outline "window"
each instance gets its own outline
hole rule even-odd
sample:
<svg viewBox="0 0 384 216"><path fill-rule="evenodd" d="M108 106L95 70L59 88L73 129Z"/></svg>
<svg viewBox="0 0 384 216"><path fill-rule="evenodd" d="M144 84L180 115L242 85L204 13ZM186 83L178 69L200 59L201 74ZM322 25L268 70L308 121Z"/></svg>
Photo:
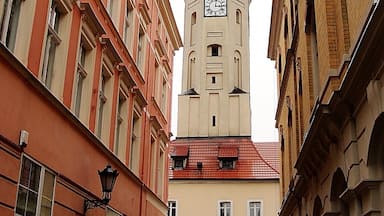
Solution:
<svg viewBox="0 0 384 216"><path fill-rule="evenodd" d="M250 201L252 202L249 202L249 216L261 216L261 202L254 201Z"/></svg>
<svg viewBox="0 0 384 216"><path fill-rule="evenodd" d="M121 160L125 161L125 145L124 145L126 141L127 119L127 113L128 109L127 104L127 97L124 91L120 90L119 93L117 108L116 123L116 132L115 143L114 152Z"/></svg>
<svg viewBox="0 0 384 216"><path fill-rule="evenodd" d="M160 147L158 163L158 178L157 193L161 198L163 194L164 180L164 167L165 159L164 154L165 156L164 150L164 146L165 146L163 142L160 142Z"/></svg>
<svg viewBox="0 0 384 216"><path fill-rule="evenodd" d="M212 76L211 79L212 84L215 84L216 82L216 77L214 76Z"/></svg>
<svg viewBox="0 0 384 216"><path fill-rule="evenodd" d="M233 215L231 213L231 202L226 201L224 202L220 202L219 205L219 216L229 216Z"/></svg>
<svg viewBox="0 0 384 216"><path fill-rule="evenodd" d="M99 101L98 108L98 116L97 131L96 135L100 138L102 137L102 133L104 128L103 124L106 117L104 111L104 110L106 107L107 99L108 99L106 91L107 90L106 87L110 79L110 75L107 73L109 73L105 67L103 65L103 69L101 75L99 87L99 93L98 97Z"/></svg>
<svg viewBox="0 0 384 216"><path fill-rule="evenodd" d="M156 155L157 145L155 137L151 136L150 156L150 187L154 192L155 187L156 175Z"/></svg>
<svg viewBox="0 0 384 216"><path fill-rule="evenodd" d="M191 18L191 24L194 25L196 24L196 12L193 12Z"/></svg>
<svg viewBox="0 0 384 216"><path fill-rule="evenodd" d="M212 117L212 126L215 127L216 125L216 117L214 114Z"/></svg>
<svg viewBox="0 0 384 216"><path fill-rule="evenodd" d="M138 174L139 162L140 139L141 133L141 117L138 112L134 111L132 122L131 138L130 155L130 160L129 167L134 173Z"/></svg>
<svg viewBox="0 0 384 216"><path fill-rule="evenodd" d="M173 157L173 168L176 170L180 170L185 168L186 166L186 164L187 158L183 157Z"/></svg>
<svg viewBox="0 0 384 216"><path fill-rule="evenodd" d="M241 22L241 11L240 10L236 10L236 24L240 24Z"/></svg>
<svg viewBox="0 0 384 216"><path fill-rule="evenodd" d="M212 46L212 49L211 56L218 56L219 54L218 50L218 46Z"/></svg>
<svg viewBox="0 0 384 216"><path fill-rule="evenodd" d="M242 61L240 52L237 49L234 54L234 86L241 89L242 87L242 78L243 80L242 73Z"/></svg>
<svg viewBox="0 0 384 216"><path fill-rule="evenodd" d="M45 49L43 64L41 79L44 84L49 88L51 88L52 79L54 70L53 66L54 66L55 57L56 51L56 47L60 44L61 40L61 39L59 35L59 26L61 15L61 14L58 9L56 1L53 0L50 8L48 22L48 30L46 42Z"/></svg>
<svg viewBox="0 0 384 216"><path fill-rule="evenodd" d="M144 68L144 64L145 46L145 34L143 29L141 27L139 31L138 47L137 54L137 58L136 60L138 68L139 68L141 73L143 72Z"/></svg>
<svg viewBox="0 0 384 216"><path fill-rule="evenodd" d="M175 216L177 215L177 211L176 206L177 208L176 203L176 201L169 201L168 204L168 209L169 207L168 212L168 216Z"/></svg>
<svg viewBox="0 0 384 216"><path fill-rule="evenodd" d="M107 11L112 18L113 15L114 4L116 3L115 0L108 0L107 5Z"/></svg>
<svg viewBox="0 0 384 216"><path fill-rule="evenodd" d="M17 31L21 8L22 0L6 0L2 2L0 6L3 10L4 11L0 11L1 15L0 20L1 24L0 28L1 27L0 31L1 41L12 51L14 51L15 46L15 42Z"/></svg>
<svg viewBox="0 0 384 216"><path fill-rule="evenodd" d="M168 87L166 78L164 76L163 78L161 94L161 110L165 116L166 113L167 103L167 101Z"/></svg>
<svg viewBox="0 0 384 216"><path fill-rule="evenodd" d="M23 157L21 170L20 175L20 179L18 187L17 201L15 213L17 215L40 216L40 215L47 216L52 215L53 197L54 188L55 180L55 176L43 167L35 163L31 160L25 157Z"/></svg>
<svg viewBox="0 0 384 216"><path fill-rule="evenodd" d="M85 80L87 75L86 68L86 57L88 53L87 49L84 43L82 42L81 42L78 53L78 65L75 83L75 92L74 97L75 95L74 102L74 111L76 116L79 117L80 113L80 108L82 99L83 87L84 80Z"/></svg>
<svg viewBox="0 0 384 216"><path fill-rule="evenodd" d="M219 163L220 168L223 169L234 169L235 167L235 160L233 159L221 159Z"/></svg>
<svg viewBox="0 0 384 216"><path fill-rule="evenodd" d="M208 52L210 56L220 56L221 54L221 46L216 44L215 44L208 46Z"/></svg>
<svg viewBox="0 0 384 216"><path fill-rule="evenodd" d="M133 7L130 1L131 0L127 0L127 5L125 17L124 22L124 42L128 49L129 50L131 50L132 39L134 39L130 36L132 36L133 22Z"/></svg>

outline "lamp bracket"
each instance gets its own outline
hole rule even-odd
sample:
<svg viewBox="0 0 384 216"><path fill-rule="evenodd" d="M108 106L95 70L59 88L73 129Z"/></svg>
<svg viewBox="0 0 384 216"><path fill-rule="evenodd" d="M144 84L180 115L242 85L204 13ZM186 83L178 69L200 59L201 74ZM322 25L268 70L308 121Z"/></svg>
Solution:
<svg viewBox="0 0 384 216"><path fill-rule="evenodd" d="M105 208L105 207L108 203L109 200L104 200L106 199L100 200L102 199L90 200L86 199L84 202L84 215L88 209L99 208L97 207Z"/></svg>

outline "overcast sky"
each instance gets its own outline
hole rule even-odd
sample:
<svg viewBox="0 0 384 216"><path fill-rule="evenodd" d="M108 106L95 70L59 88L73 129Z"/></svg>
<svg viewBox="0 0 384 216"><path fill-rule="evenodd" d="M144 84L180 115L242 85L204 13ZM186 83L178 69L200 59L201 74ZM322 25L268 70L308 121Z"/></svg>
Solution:
<svg viewBox="0 0 384 216"><path fill-rule="evenodd" d="M275 129L275 114L277 97L276 90L276 76L274 67L274 63L267 58L267 54L269 30L271 9L272 0L253 0L250 7L250 44L251 92L252 131L252 137L253 141L277 141L277 129ZM174 68L172 110L172 131L175 137L177 135L177 95L181 93L181 80L183 51L181 48L176 54L174 64ZM183 39L184 23L184 0L170 0L180 33Z"/></svg>

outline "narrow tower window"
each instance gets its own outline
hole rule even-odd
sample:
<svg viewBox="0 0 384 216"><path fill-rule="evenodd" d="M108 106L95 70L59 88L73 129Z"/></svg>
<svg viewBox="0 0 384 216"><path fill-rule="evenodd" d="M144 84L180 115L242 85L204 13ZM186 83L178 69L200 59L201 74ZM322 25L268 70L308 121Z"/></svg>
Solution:
<svg viewBox="0 0 384 216"><path fill-rule="evenodd" d="M209 45L207 48L207 51L209 56L220 56L221 54L221 46L217 44L211 44L213 45Z"/></svg>
<svg viewBox="0 0 384 216"><path fill-rule="evenodd" d="M196 12L193 12L191 18L191 24L194 25L196 24Z"/></svg>
<svg viewBox="0 0 384 216"><path fill-rule="evenodd" d="M212 46L212 52L211 56L218 56L218 46Z"/></svg>
<svg viewBox="0 0 384 216"><path fill-rule="evenodd" d="M213 85L214 84L216 83L216 77L214 76L212 76L212 81L211 79Z"/></svg>
<svg viewBox="0 0 384 216"><path fill-rule="evenodd" d="M212 117L212 126L215 127L216 125L216 117L214 114Z"/></svg>
<svg viewBox="0 0 384 216"><path fill-rule="evenodd" d="M236 24L240 24L241 22L241 14L240 10L237 10L236 13Z"/></svg>

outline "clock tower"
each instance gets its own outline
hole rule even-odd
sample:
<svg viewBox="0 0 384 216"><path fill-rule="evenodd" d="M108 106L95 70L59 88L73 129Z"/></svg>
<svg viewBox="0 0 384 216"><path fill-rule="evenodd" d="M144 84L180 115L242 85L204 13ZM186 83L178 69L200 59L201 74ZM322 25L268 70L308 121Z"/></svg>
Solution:
<svg viewBox="0 0 384 216"><path fill-rule="evenodd" d="M251 136L250 86L249 55L249 21L248 17L250 0L185 0L184 50L182 81L182 91L179 96L178 119L178 138L205 137L238 137Z"/></svg>

